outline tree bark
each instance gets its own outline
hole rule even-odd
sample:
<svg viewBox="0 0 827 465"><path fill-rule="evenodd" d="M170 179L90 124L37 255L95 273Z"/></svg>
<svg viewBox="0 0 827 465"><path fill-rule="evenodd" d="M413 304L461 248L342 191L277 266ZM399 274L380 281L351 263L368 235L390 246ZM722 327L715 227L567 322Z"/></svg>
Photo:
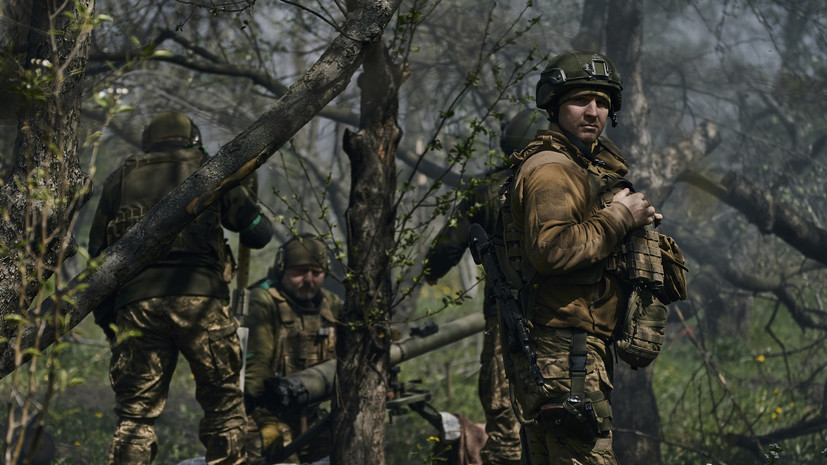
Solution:
<svg viewBox="0 0 827 465"><path fill-rule="evenodd" d="M51 277L65 259L76 252L71 232L76 212L88 198L88 178L79 167L77 133L81 100L81 82L85 73L90 34L79 27L68 15L78 15L77 4L69 2L64 9L57 9L52 1L38 0L28 5L24 2L16 4L17 12L27 21L18 35L23 62L18 64L23 73L15 78L27 97L17 96L18 130L14 151L0 190L3 206L4 221L0 222L0 321L0 336L15 341L21 332L32 331L33 337L49 323L45 320L55 315L33 302L43 283ZM11 347L3 349L3 358L12 363L16 353ZM51 78L42 83L33 82L32 75ZM6 317L16 315L22 319L13 321ZM88 9L90 1L82 2ZM47 31L60 31L50 35Z"/></svg>
<svg viewBox="0 0 827 465"><path fill-rule="evenodd" d="M644 93L640 60L642 44L643 12L642 0L627 2L611 2L608 13L611 20L606 26L607 54L618 68L623 80L623 96L622 119L617 129L612 133L612 137L626 153L634 156L630 161L630 174L637 190L648 194L649 190L664 184L664 180L658 176L651 154L652 139L648 127L649 105ZM620 463L658 465L662 463L658 439L660 426L658 409L652 386L652 366L632 371L628 365L621 363L615 366L614 377L615 390L612 398L613 420L615 428L614 449Z"/></svg>
<svg viewBox="0 0 827 465"><path fill-rule="evenodd" d="M358 132L345 131L343 147L351 162L351 187L349 205L346 215L349 277L345 283L347 296L337 332L337 371L333 418L334 437L331 464L353 464L362 463L381 464L385 462L384 443L385 404L389 369L390 327L390 308L392 300L391 255L394 248L396 161L394 156L402 133L397 124L399 87L403 79L403 72L395 66L381 43L377 43L364 60L364 72L357 81L362 92L360 128Z"/></svg>
<svg viewBox="0 0 827 465"><path fill-rule="evenodd" d="M208 162L162 200L115 244L106 250L101 263L95 268L88 268L67 284L60 295L72 297L70 301L59 299L49 304L58 308L63 317L61 331L74 327L121 284L139 269L157 259L164 245L170 243L180 231L222 193L237 185L258 167L347 86L353 73L358 69L366 52L381 39L384 29L401 1L362 0L355 2L342 26L341 32L315 64L262 116L247 129L221 148ZM39 330L30 328L0 345L0 377L4 377L19 366L23 360L15 360L13 346L19 342L21 347L43 349L52 343L59 334L54 325L47 325ZM20 311L15 302L4 301L7 311ZM35 337L39 331L43 337Z"/></svg>

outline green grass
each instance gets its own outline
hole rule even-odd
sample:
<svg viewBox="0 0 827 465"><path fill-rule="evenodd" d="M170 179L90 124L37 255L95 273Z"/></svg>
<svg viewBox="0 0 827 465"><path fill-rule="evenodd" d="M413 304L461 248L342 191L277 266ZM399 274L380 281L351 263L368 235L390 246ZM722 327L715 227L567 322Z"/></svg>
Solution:
<svg viewBox="0 0 827 465"><path fill-rule="evenodd" d="M808 377L821 372L826 356L821 332L801 331L784 310L774 314L765 302L756 299L751 310L749 330L743 334L734 335L726 334L704 342L703 335L698 333L698 320L688 320L689 328L680 328L667 336L668 341L655 366L654 386L660 410L663 436L668 443L662 448L665 464L708 463L711 457L729 465L768 463L805 465L826 463L823 452L827 445L822 433L764 443L761 453L751 453L735 445L738 437L767 435L786 428L803 419L819 419L823 400L823 383L815 384ZM774 444L776 458L771 457L770 443ZM764 329L772 319L772 334ZM701 347L691 342L693 335Z"/></svg>

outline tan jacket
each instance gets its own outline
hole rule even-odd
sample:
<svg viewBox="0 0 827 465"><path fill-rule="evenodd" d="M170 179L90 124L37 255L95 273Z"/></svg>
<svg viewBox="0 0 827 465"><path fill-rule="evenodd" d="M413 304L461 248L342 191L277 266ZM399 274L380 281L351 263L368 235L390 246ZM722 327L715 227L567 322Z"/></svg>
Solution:
<svg viewBox="0 0 827 465"><path fill-rule="evenodd" d="M604 167L597 167L581 156L561 133L545 131L521 153L526 159L518 169L511 195L511 205L515 228L522 233L523 264L530 264L534 271L522 275L531 277L533 290L528 318L535 324L557 327L577 327L602 337L609 337L626 302L626 295L617 277L604 271L606 260L633 225L632 215L624 205L610 203L613 195L623 188L616 183L627 173L625 160L613 144L604 139L599 142L596 157L606 163Z"/></svg>

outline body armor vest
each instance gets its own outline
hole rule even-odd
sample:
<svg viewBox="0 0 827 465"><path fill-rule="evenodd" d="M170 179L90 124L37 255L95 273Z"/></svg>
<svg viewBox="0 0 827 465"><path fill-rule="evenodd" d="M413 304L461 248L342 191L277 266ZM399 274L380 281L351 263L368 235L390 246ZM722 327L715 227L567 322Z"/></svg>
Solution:
<svg viewBox="0 0 827 465"><path fill-rule="evenodd" d="M606 207L616 193L625 188L634 190L630 182L617 174L600 169L564 143L548 133L540 133L534 141L512 159L517 167L514 174L500 187L500 213L493 240L501 267L513 289L520 289L535 278L536 271L528 260L524 260L523 233L515 228L511 209L511 192L518 179L544 164L556 163L586 170L589 175L589 196L591 203L601 209ZM583 269L558 277L558 282L572 284L590 284L598 282L605 272L615 273L624 281L637 285L649 284L656 288L663 284L663 271L658 243L658 234L653 228L630 231L625 239L608 259ZM608 140L600 139L603 148L617 158L624 161L615 145Z"/></svg>
<svg viewBox="0 0 827 465"><path fill-rule="evenodd" d="M206 155L196 148L178 148L174 150L168 150L130 156L125 162L121 174L120 204L116 215L107 225L107 244L113 244L131 227L139 221L157 202L199 168L206 160ZM208 257L222 264L224 258L223 233L220 222L220 206L215 201L212 205L181 231L172 244L170 253L183 253Z"/></svg>
<svg viewBox="0 0 827 465"><path fill-rule="evenodd" d="M282 376L286 376L335 357L335 316L332 311L328 299L323 298L316 311L303 313L295 311L285 297L276 288L272 287L266 290L276 303L277 311L275 316L278 320L275 364L274 371Z"/></svg>

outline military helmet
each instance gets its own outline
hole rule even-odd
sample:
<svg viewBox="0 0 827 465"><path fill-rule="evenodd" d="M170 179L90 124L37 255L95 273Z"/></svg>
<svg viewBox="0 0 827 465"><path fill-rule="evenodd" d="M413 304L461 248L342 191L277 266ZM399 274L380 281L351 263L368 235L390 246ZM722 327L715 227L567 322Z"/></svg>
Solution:
<svg viewBox="0 0 827 465"><path fill-rule="evenodd" d="M142 149L146 152L150 151L153 145L166 139L175 138L182 138L186 140L192 145L201 145L201 139L200 130L186 114L174 111L166 111L156 115L143 131L142 140Z"/></svg>
<svg viewBox="0 0 827 465"><path fill-rule="evenodd" d="M535 138L537 131L548 129L548 115L545 110L531 109L525 109L520 112L509 121L505 123L500 140L500 146L503 152L507 155L522 149Z"/></svg>
<svg viewBox="0 0 827 465"><path fill-rule="evenodd" d="M276 276L281 277L288 268L300 266L316 266L322 268L326 272L330 270L330 265L326 245L314 236L310 234L303 234L289 240L280 247L276 254L273 270Z"/></svg>
<svg viewBox="0 0 827 465"><path fill-rule="evenodd" d="M536 88L536 99L537 107L547 110L551 113L555 111L560 96L572 89L580 87L592 88L607 93L611 100L611 110L613 114L621 109L622 100L621 96L622 86L621 77L617 69L608 57L597 52L581 50L576 50L560 54L551 59L541 75Z"/></svg>

